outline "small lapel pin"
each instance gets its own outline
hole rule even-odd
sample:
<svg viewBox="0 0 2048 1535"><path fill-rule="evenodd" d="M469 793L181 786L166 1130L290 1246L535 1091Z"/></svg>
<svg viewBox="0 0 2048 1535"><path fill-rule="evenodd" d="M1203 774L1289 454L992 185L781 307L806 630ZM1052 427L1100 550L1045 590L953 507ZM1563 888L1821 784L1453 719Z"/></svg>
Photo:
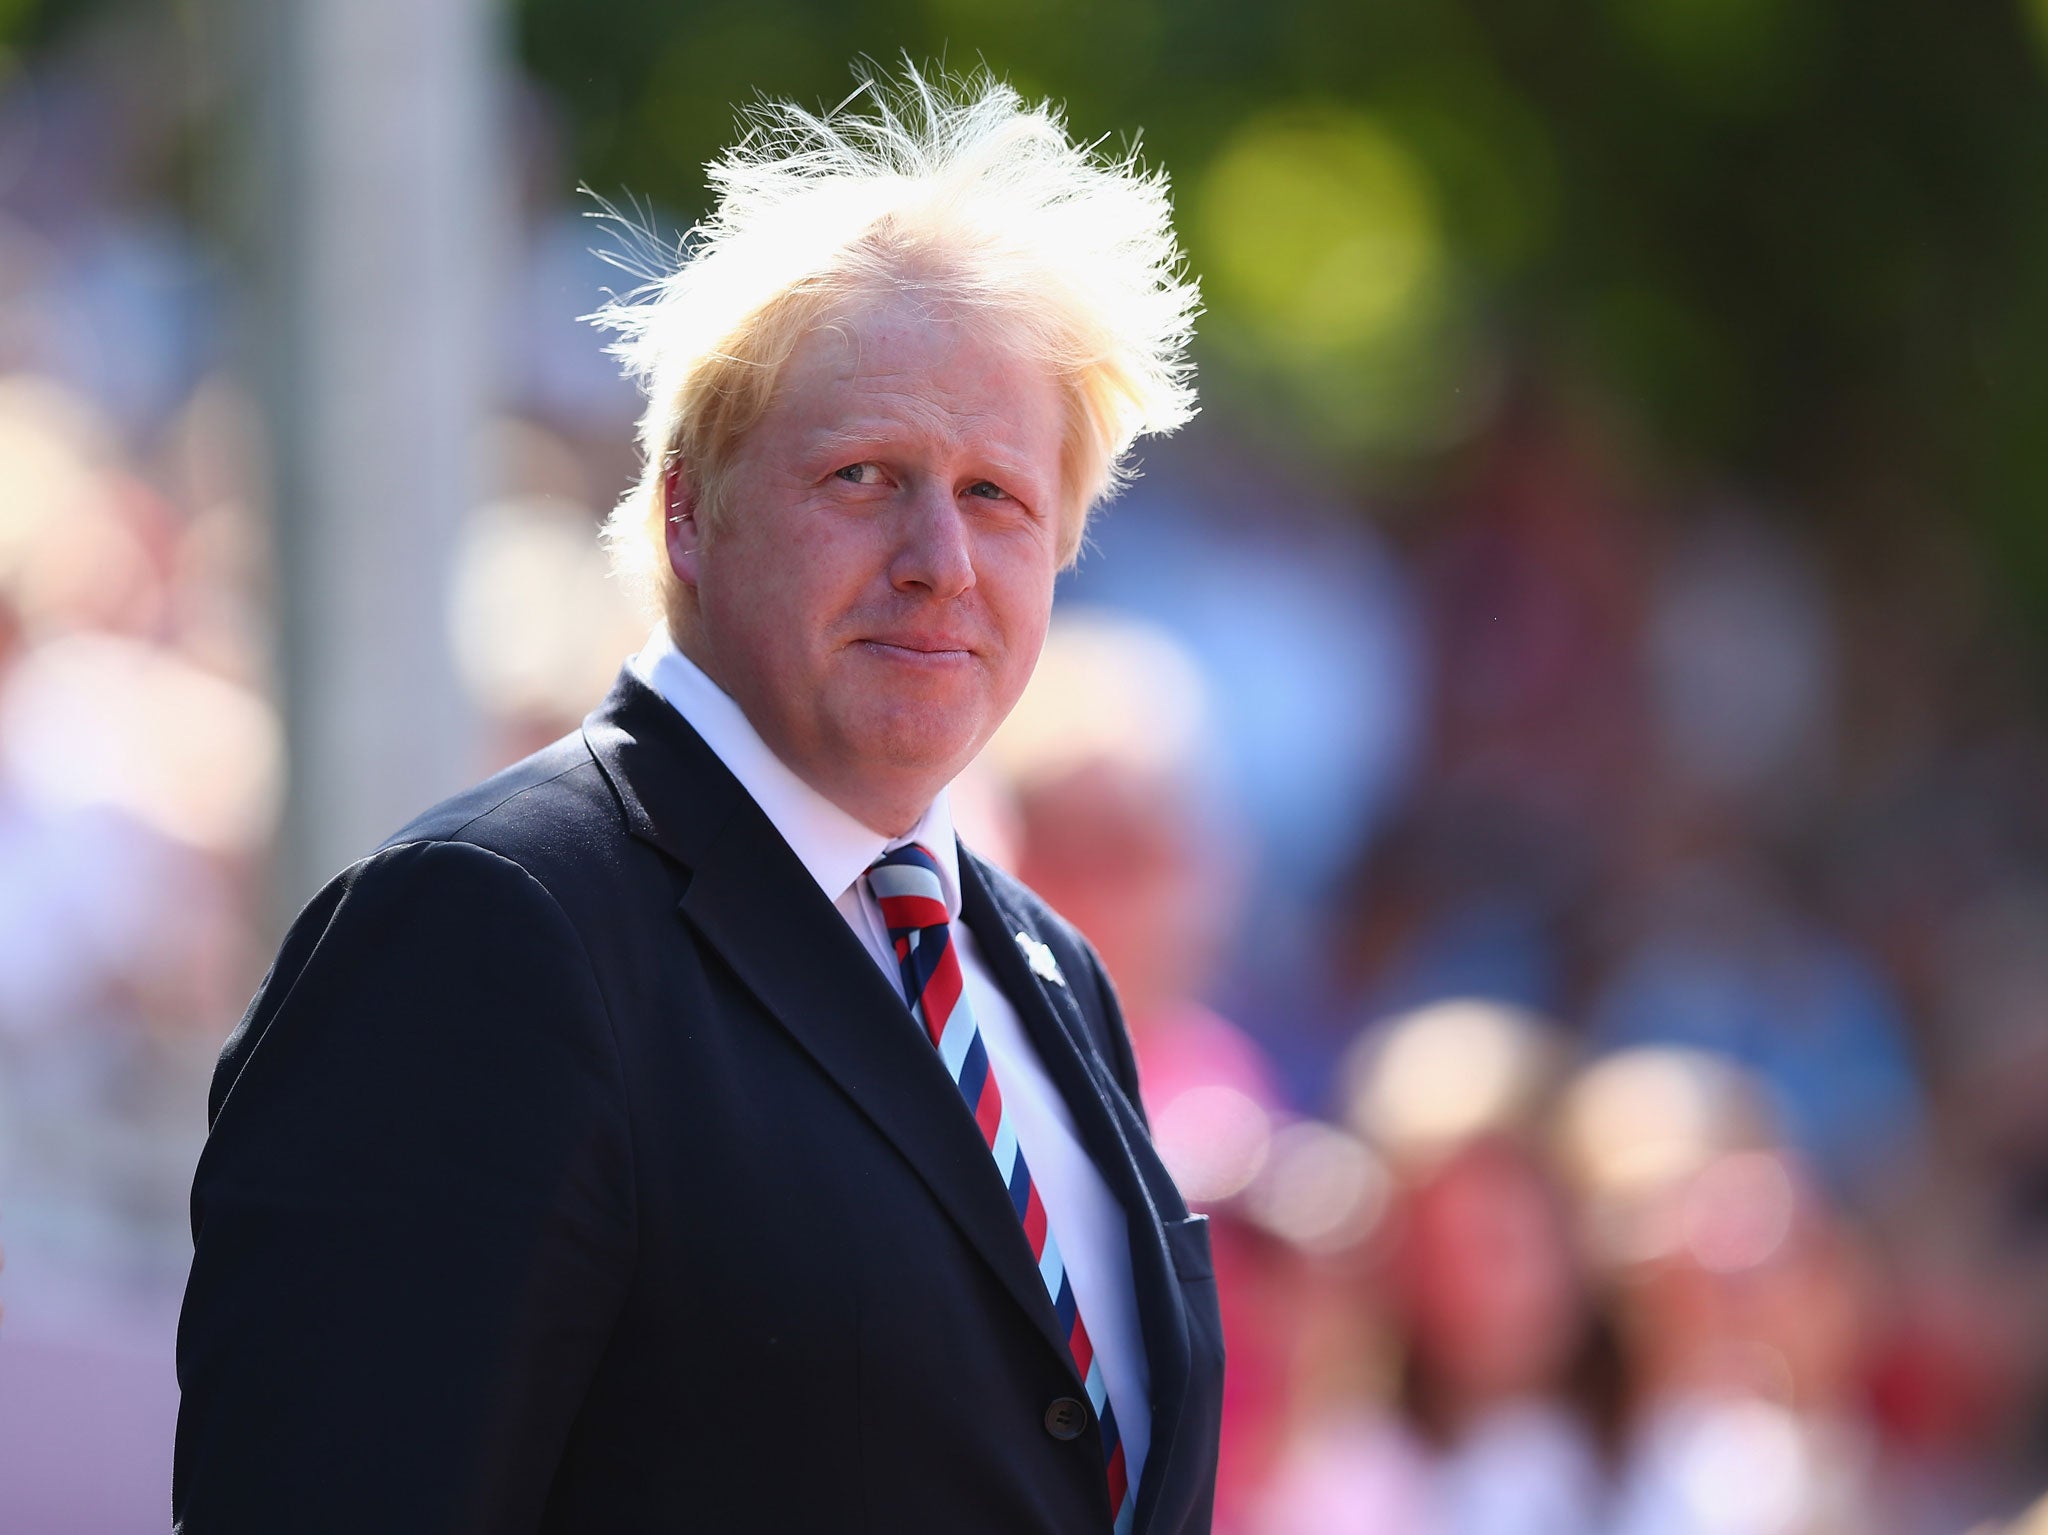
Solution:
<svg viewBox="0 0 2048 1535"><path fill-rule="evenodd" d="M1049 945L1036 940L1026 932L1019 930L1014 937L1023 953L1033 974L1045 981L1065 987L1066 981L1055 956Z"/></svg>

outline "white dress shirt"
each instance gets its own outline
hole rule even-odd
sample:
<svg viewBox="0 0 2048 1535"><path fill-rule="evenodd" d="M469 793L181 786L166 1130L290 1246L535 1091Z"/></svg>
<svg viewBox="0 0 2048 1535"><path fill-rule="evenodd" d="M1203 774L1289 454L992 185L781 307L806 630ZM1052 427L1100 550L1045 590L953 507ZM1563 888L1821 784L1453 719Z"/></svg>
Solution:
<svg viewBox="0 0 2048 1535"><path fill-rule="evenodd" d="M908 834L891 839L873 831L805 783L768 748L735 701L674 646L665 628L659 626L628 664L633 673L675 707L753 798L860 940L899 996L902 981L880 908L862 875L883 852L916 841L937 859L967 996L1022 1151L1057 1239L1077 1303L1100 1361L1124 1448L1129 1485L1138 1487L1150 1440L1150 1380L1136 1306L1125 1212L1080 1142L1068 1105L1048 1075L1011 1002L994 982L961 915L958 851L945 789Z"/></svg>

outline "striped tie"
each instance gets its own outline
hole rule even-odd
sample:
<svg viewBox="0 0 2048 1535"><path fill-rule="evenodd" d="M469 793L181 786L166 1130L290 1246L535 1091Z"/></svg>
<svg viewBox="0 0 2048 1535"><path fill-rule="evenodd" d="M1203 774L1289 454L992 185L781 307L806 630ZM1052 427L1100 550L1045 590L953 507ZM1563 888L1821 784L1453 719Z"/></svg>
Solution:
<svg viewBox="0 0 2048 1535"><path fill-rule="evenodd" d="M886 853L866 872L898 959L907 998L960 1091L994 1157L1069 1342L1072 1357L1102 1429L1113 1531L1125 1535L1134 1525L1136 1498L1129 1495L1125 1457L1102 1369L1082 1319L1062 1257L1016 1137L964 990L960 963L950 936L950 921L936 860L924 847L913 844Z"/></svg>

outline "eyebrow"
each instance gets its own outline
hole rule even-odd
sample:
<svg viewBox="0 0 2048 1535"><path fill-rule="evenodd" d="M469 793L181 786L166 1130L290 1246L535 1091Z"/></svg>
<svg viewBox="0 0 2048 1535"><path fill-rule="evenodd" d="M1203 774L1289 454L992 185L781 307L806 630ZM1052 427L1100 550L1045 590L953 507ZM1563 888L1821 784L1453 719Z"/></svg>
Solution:
<svg viewBox="0 0 2048 1535"><path fill-rule="evenodd" d="M811 439L811 451L822 457L885 450L905 440L906 433L884 426L869 428L836 428L822 430ZM995 475L1022 482L1036 483L1035 473L1022 461L1003 453L983 451L975 454Z"/></svg>
<svg viewBox="0 0 2048 1535"><path fill-rule="evenodd" d="M810 439L811 449L819 454L845 452L886 447L898 436L885 430L856 430L828 429L819 432Z"/></svg>

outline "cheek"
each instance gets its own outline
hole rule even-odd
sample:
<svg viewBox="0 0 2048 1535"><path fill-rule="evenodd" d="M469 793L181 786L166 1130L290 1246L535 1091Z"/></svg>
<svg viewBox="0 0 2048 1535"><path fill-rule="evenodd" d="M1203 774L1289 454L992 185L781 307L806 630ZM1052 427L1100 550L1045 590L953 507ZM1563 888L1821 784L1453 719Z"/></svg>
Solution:
<svg viewBox="0 0 2048 1535"><path fill-rule="evenodd" d="M728 632L747 634L755 644L770 650L795 650L829 623L847 603L843 564L826 540L813 536L778 538L771 529L750 530L744 542L714 549L705 563L700 598Z"/></svg>
<svg viewBox="0 0 2048 1535"><path fill-rule="evenodd" d="M1010 714L1024 693L1035 670L1048 631L1049 609L1043 602L1035 606L1013 612L997 623L1000 635L999 665L992 675L989 703L993 716L987 723L991 730Z"/></svg>
<svg viewBox="0 0 2048 1535"><path fill-rule="evenodd" d="M1057 570L1050 550L1033 548L994 571L994 577L987 584L998 607L1007 647L1029 668L1035 664L1049 626Z"/></svg>
<svg viewBox="0 0 2048 1535"><path fill-rule="evenodd" d="M1047 637L1050 621L1052 594L1049 584L1044 590L1034 593L1028 605L1022 609L1011 627L1015 645L1028 669L1035 665Z"/></svg>

